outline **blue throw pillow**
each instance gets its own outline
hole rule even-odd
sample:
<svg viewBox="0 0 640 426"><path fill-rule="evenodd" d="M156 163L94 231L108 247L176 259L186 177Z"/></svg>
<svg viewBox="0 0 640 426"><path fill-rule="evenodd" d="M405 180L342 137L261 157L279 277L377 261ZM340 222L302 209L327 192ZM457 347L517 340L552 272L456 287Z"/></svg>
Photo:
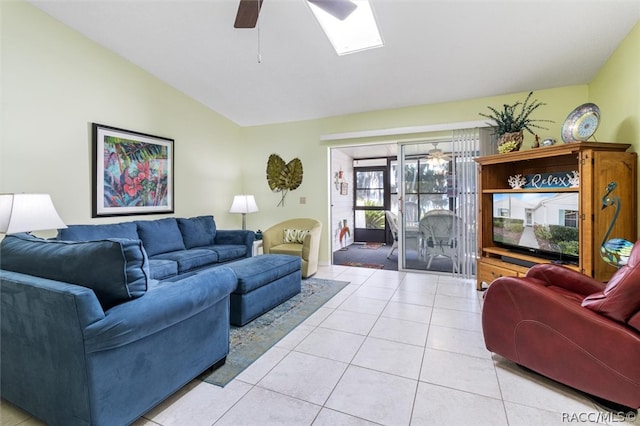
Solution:
<svg viewBox="0 0 640 426"><path fill-rule="evenodd" d="M153 256L157 254L181 250L185 250L185 246L177 222L176 218L168 218L149 221L137 221L137 226L138 234L143 243L148 256Z"/></svg>
<svg viewBox="0 0 640 426"><path fill-rule="evenodd" d="M57 240L80 241L88 241L105 239L110 238L121 238L137 240L139 237L137 231L137 225L133 222L122 222L124 223L91 225L69 225L68 228L58 230Z"/></svg>
<svg viewBox="0 0 640 426"><path fill-rule="evenodd" d="M192 218L178 218L177 220L179 229L180 229L184 243L187 249L212 245L215 239L216 227L213 216L199 216Z"/></svg>
<svg viewBox="0 0 640 426"><path fill-rule="evenodd" d="M104 310L123 302L141 296L146 292L149 278L149 261L140 240L112 239L97 241L67 241L45 240L26 234L7 235L0 244L2 255L2 269L92 288Z"/></svg>

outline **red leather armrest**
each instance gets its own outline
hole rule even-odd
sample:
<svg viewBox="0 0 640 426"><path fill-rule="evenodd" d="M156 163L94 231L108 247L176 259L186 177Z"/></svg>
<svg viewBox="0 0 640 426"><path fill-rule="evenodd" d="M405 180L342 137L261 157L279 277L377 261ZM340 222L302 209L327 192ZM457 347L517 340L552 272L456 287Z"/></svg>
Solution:
<svg viewBox="0 0 640 426"><path fill-rule="evenodd" d="M587 296L596 292L604 290L605 284L598 281L586 275L560 265L552 264L539 264L534 266L528 271L526 276L538 279L544 282L548 286L557 286L586 297Z"/></svg>
<svg viewBox="0 0 640 426"><path fill-rule="evenodd" d="M552 268L555 279L551 283L532 277L504 277L494 280L485 293L482 315L483 332L487 349L555 380L584 391L632 407L638 407L640 403L640 364L637 357L640 349L640 334L632 328L583 307L573 297L566 297L571 291L566 286L582 286L582 280L558 279L566 276ZM553 288L563 286L563 291ZM534 271L534 275L542 271Z"/></svg>

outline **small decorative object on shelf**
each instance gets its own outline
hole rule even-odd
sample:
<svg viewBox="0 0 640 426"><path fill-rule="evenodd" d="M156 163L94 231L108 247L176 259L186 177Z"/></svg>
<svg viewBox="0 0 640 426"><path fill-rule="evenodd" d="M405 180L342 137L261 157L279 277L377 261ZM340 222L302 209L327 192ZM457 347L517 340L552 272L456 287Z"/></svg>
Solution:
<svg viewBox="0 0 640 426"><path fill-rule="evenodd" d="M489 106L490 114L478 113L484 117L494 121L490 124L495 127L498 138L498 152L503 153L519 150L523 141L523 131L526 130L533 135L535 134L532 128L547 129L543 127L533 123L535 122L554 122L551 120L542 120L529 118L532 112L545 104L536 100L529 102L533 92L530 92L523 103L519 101L511 105L504 104L501 111ZM520 105L521 107L519 113L517 110ZM500 148L507 143L506 147Z"/></svg>
<svg viewBox="0 0 640 426"><path fill-rule="evenodd" d="M632 242L622 238L618 238L608 239L618 217L622 205L620 198L612 193L617 188L617 183L612 180L605 189L605 193L602 199L602 209L606 208L609 206L615 206L614 214L602 242L600 250L602 259L607 263L617 268L627 265L633 245Z"/></svg>
<svg viewBox="0 0 640 426"><path fill-rule="evenodd" d="M572 174L571 175L567 174L568 179L569 183L572 188L576 188L579 187L579 172L577 171L573 171L571 172Z"/></svg>
<svg viewBox="0 0 640 426"><path fill-rule="evenodd" d="M538 189L545 188L575 188L579 186L579 171L572 171L570 172L536 173L525 175L526 183L523 187L528 188Z"/></svg>
<svg viewBox="0 0 640 426"><path fill-rule="evenodd" d="M522 143L522 138L518 139L520 140L510 140L499 143L498 148L498 152L501 153L505 153L519 150L520 147ZM522 135L522 133L519 134Z"/></svg>
<svg viewBox="0 0 640 426"><path fill-rule="evenodd" d="M569 143L588 140L596 132L600 119L600 109L596 104L590 103L585 103L575 108L567 117L563 125L561 133L562 138L565 143Z"/></svg>
<svg viewBox="0 0 640 426"><path fill-rule="evenodd" d="M508 177L508 182L511 188L514 189L520 189L524 187L526 183L526 180L521 173L516 175Z"/></svg>
<svg viewBox="0 0 640 426"><path fill-rule="evenodd" d="M552 138L546 138L548 139L544 139L541 145L544 146L551 146L555 144L556 142L556 140Z"/></svg>
<svg viewBox="0 0 640 426"><path fill-rule="evenodd" d="M540 145L539 137L536 133L534 136L535 136L534 143L532 143L531 147L534 148L538 148Z"/></svg>

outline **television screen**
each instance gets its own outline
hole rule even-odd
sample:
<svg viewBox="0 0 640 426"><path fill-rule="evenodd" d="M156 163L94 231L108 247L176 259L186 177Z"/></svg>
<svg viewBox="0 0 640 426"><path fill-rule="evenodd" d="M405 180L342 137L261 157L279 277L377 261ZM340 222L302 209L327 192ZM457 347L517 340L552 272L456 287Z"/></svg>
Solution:
<svg viewBox="0 0 640 426"><path fill-rule="evenodd" d="M579 201L577 192L561 192L557 193L547 192L528 192L524 193L493 193L493 239L496 244L510 248L522 250L555 260L576 261L579 255L579 235L578 231L579 215Z"/></svg>

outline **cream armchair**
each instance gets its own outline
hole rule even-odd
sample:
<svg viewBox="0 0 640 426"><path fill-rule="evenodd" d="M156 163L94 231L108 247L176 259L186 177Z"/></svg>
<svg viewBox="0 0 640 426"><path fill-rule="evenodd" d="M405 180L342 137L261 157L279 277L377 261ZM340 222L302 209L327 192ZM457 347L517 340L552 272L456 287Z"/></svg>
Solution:
<svg viewBox="0 0 640 426"><path fill-rule="evenodd" d="M314 219L306 218L297 218L288 220L272 226L263 232L263 250L264 254L284 254L300 256L302 259L302 277L305 278L310 276L317 272L322 223ZM285 242L285 228L287 230L289 242Z"/></svg>

